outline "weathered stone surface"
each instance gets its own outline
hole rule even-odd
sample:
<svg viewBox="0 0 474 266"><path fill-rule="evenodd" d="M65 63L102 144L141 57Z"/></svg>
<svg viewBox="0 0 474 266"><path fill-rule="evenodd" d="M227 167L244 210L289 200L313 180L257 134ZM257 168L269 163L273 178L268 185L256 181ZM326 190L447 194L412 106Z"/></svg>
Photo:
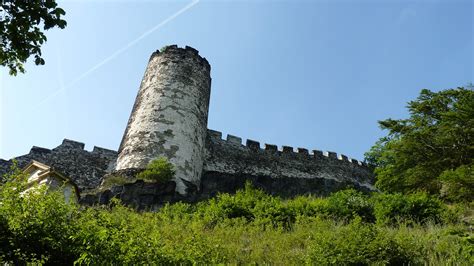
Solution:
<svg viewBox="0 0 474 266"><path fill-rule="evenodd" d="M12 165L12 161L8 161L6 160L0 159L0 183L4 181L5 181L3 177L5 174L9 172Z"/></svg>
<svg viewBox="0 0 474 266"><path fill-rule="evenodd" d="M210 74L210 67L206 59L202 58L195 49L188 47L183 49L176 46L167 46L163 52L156 51L151 57L140 87L123 139L120 146L116 169L120 170L130 168L144 168L152 160L162 155L175 165L177 189L181 194L185 194L186 186L184 182L188 181L199 187L204 158L204 148L207 131L207 123L211 81Z"/></svg>
<svg viewBox="0 0 474 266"><path fill-rule="evenodd" d="M373 190L373 174L368 167L351 162L347 159L343 160L339 160L336 153L328 152L329 156L325 156L318 152L311 154L307 153L307 149L299 148L297 153L292 147L283 146L282 151L278 151L270 145L267 145L265 149L260 149L258 143L254 141L247 141L247 146L239 145L235 145L235 141L224 140L217 134L213 131L215 133L207 135L206 144L206 159L204 165L204 172L222 173L222 179L229 175L240 177L244 176L265 177L272 177L277 183L280 178L294 178L295 184L302 183L296 179L319 179L332 180L335 187L341 187L335 183L346 184L352 184L358 187L364 187L369 190Z"/></svg>
<svg viewBox="0 0 474 266"><path fill-rule="evenodd" d="M240 173L231 174L216 172L204 172L202 179L202 189L197 198L199 200L207 199L215 196L219 193L234 193L239 189L243 189L247 181L251 182L254 187L262 189L269 194L279 196L285 198L292 198L299 195L306 195L325 196L331 193L342 189L353 188L365 192L371 191L371 189L346 180L340 182L333 179L317 178L296 178L292 177L274 178L270 176L259 176Z"/></svg>
<svg viewBox="0 0 474 266"><path fill-rule="evenodd" d="M95 147L92 152L83 150L85 144L65 139L61 145L51 150L34 146L28 154L14 158L18 163L18 165L21 169L33 160L43 163L50 166L69 177L78 187L80 191L98 187L104 175L112 169L118 156L116 151ZM7 172L12 164L12 160L8 161L0 160L0 176Z"/></svg>
<svg viewBox="0 0 474 266"><path fill-rule="evenodd" d="M279 178L275 178L268 176L259 176L244 174L231 174L215 172L206 172L202 174L201 189L197 192L188 191L186 197L180 194L175 191L175 182L173 181L161 184L155 183L147 183L139 180L129 184L114 186L102 192L92 195L82 195L80 203L85 205L108 204L112 198L116 198L120 199L122 203L140 210L155 210L166 203L183 202L193 203L214 197L219 193L234 193L238 190L244 188L246 182L251 182L254 187L261 189L270 194L284 198L292 198L299 195L305 195L326 196L333 192L343 189L350 188L354 188L364 192L370 192L368 188L346 180L341 182L332 179L318 178L291 178L287 177Z"/></svg>
<svg viewBox="0 0 474 266"><path fill-rule="evenodd" d="M94 194L83 195L80 200L80 203L85 205L108 204L112 198L120 199L122 203L140 210L155 210L166 203L181 201L196 201L195 196L191 195L185 197L176 192L176 184L173 180L165 183L148 183L138 179L137 181L127 184L114 186L104 191Z"/></svg>

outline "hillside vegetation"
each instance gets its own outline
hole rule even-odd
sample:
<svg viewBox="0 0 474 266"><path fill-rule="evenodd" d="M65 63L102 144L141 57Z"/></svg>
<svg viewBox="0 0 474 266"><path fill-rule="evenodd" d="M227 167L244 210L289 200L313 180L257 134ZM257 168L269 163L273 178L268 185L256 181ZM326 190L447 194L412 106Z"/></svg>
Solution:
<svg viewBox="0 0 474 266"><path fill-rule="evenodd" d="M473 237L465 225L459 222L463 208L452 209L439 200L422 192L408 196L397 194L375 194L370 196L351 190L338 192L325 199L307 196L285 201L248 186L234 195L222 194L216 198L193 205L180 203L165 206L157 212L138 212L121 205L118 201L113 201L109 206L82 208L72 203L67 204L59 193L44 193L40 190L23 197L19 189L23 184L21 175L2 187L0 197L0 262L13 264L36 263L59 264L161 264L214 264L218 263L249 264L253 263L289 265L302 264L405 264L472 265L474 261Z"/></svg>

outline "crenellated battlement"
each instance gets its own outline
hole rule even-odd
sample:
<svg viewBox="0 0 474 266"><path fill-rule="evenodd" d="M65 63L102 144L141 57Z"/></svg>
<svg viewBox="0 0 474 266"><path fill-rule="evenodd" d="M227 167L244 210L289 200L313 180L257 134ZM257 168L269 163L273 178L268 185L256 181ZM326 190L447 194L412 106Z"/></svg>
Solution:
<svg viewBox="0 0 474 266"><path fill-rule="evenodd" d="M96 188L100 183L103 175L113 170L117 156L117 152L112 150L95 146L92 151L86 151L84 143L68 139L64 139L60 145L52 149L34 146L30 149L29 153L12 159L7 161L3 160L0 161L0 175L8 172L15 159L21 169L33 160L46 164L53 167L69 177L76 183L81 190Z"/></svg>
<svg viewBox="0 0 474 266"><path fill-rule="evenodd" d="M289 146L279 146L272 144L265 143L261 146L260 142L250 139L246 139L229 134L224 139L222 132L208 129L208 136L214 141L233 146L239 147L243 149L247 148L250 151L265 154L271 154L277 156L286 156L298 158L306 158L312 160L316 160L324 158L332 159L347 163L351 163L358 166L364 167L368 167L366 163L349 157L343 154L338 154L335 152L330 151L312 150L300 147L296 148Z"/></svg>
<svg viewBox="0 0 474 266"><path fill-rule="evenodd" d="M194 58L199 62L201 66L205 67L209 71L211 67L209 63L206 58L199 55L199 51L189 46L185 46L185 48L181 48L176 45L168 45L152 53L149 60L150 61L157 56L166 56L173 57L177 59L183 59L190 56Z"/></svg>
<svg viewBox="0 0 474 266"><path fill-rule="evenodd" d="M204 168L205 176L214 176L213 182L224 182L215 176L231 176L238 179L243 176L247 178L258 177L266 178L276 184L282 180L293 180L293 184L303 191L301 183L312 182L313 186L325 185L327 191L341 187L354 186L368 190L373 190L373 174L367 165L357 160L349 158L348 156L330 151L311 150L306 148L286 146L280 146L266 143L262 145L258 141L247 139L228 134L224 139L222 132L208 129L206 143L206 158ZM330 186L328 182L332 182Z"/></svg>
<svg viewBox="0 0 474 266"><path fill-rule="evenodd" d="M51 149L35 146L33 146L30 150L29 154L48 154L54 151L66 151L64 150L73 151L84 151L89 153L92 155L116 155L117 153L118 152L110 149L94 146L92 151L89 151L85 150L85 145L84 143L68 139L64 139L60 145L56 147L51 150Z"/></svg>

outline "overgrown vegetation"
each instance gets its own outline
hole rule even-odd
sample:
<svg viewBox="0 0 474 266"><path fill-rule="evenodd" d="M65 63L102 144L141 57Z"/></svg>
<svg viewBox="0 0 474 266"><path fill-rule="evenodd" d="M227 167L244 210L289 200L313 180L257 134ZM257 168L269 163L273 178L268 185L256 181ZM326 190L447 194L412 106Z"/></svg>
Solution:
<svg viewBox="0 0 474 266"><path fill-rule="evenodd" d="M397 120L389 119L378 122L383 129L388 130L388 135L380 139L374 147L366 155L367 161L376 167L377 180L376 184L378 188L388 192L395 192L410 193L418 191L425 191L451 201L461 201L470 202L474 200L474 91L463 88L459 88L434 92L427 90L422 90L419 97L414 101L408 102L409 118Z"/></svg>
<svg viewBox="0 0 474 266"><path fill-rule="evenodd" d="M448 209L446 205L426 194L418 194L409 199L396 200L400 195L379 194L371 196L352 190L338 192L327 198L303 196L287 201L267 194L248 185L234 195L222 194L213 199L195 204L178 203L164 206L157 212L138 212L123 206L115 199L109 206L80 209L77 205L65 203L60 193L35 193L25 197L19 196L23 183L20 175L0 188L0 262L14 264L36 263L61 264L209 264L223 263L240 264L338 264L444 264L471 265L474 261L473 237L463 224L457 222L458 214Z"/></svg>
<svg viewBox="0 0 474 266"><path fill-rule="evenodd" d="M159 158L155 159L150 162L145 170L141 172L137 175L137 179L138 179L150 182L159 182L161 183L169 181L173 178L175 173L174 167L164 156Z"/></svg>
<svg viewBox="0 0 474 266"><path fill-rule="evenodd" d="M101 183L101 187L104 189L107 189L113 186L122 185L129 183L130 181L125 177L117 175L112 175L114 176L108 176L104 179L102 185Z"/></svg>
<svg viewBox="0 0 474 266"><path fill-rule="evenodd" d="M99 192L104 190L109 189L113 186L118 186L130 183L134 183L138 180L142 180L146 182L154 182L163 183L172 180L175 174L174 166L164 157L161 157L151 161L148 165L147 168L140 172L133 178L132 177L128 178L124 176L116 175L106 176L103 181L100 187L96 190L92 190L92 192Z"/></svg>

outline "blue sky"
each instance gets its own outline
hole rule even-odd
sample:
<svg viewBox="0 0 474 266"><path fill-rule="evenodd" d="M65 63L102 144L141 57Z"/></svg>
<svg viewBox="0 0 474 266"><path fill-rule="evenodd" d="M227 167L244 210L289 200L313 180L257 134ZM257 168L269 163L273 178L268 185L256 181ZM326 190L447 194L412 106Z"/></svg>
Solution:
<svg viewBox="0 0 474 266"><path fill-rule="evenodd" d="M462 86L474 80L473 27L474 6L472 0L377 1L111 1L59 1L60 6L66 10L68 25L65 30L54 29L47 32L48 41L42 50L47 65L38 67L28 63L26 74L10 77L5 68L0 73L0 158L7 159L27 153L33 145L49 148L59 145L64 138L84 142L89 151L94 145L117 150L150 54L167 44L189 45L197 49L211 64L212 86L209 128L265 143L334 151L359 159L383 133L378 127L377 120L407 117L406 102L415 98L422 88L437 90Z"/></svg>

